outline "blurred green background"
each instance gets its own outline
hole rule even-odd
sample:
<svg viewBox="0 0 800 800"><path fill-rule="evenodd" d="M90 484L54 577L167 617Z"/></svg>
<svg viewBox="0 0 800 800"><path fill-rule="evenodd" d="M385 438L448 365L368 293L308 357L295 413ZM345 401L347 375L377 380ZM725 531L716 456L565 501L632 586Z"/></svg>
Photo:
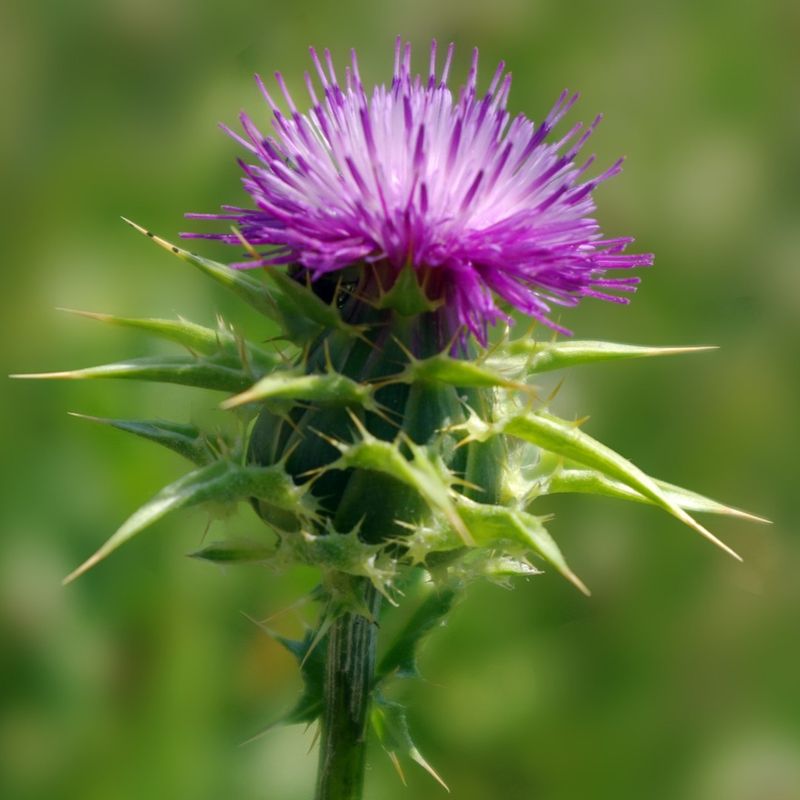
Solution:
<svg viewBox="0 0 800 800"><path fill-rule="evenodd" d="M800 7L790 2L555 3L536 0L414 0L410 2L192 3L187 0L17 1L0 9L0 60L3 211L2 367L7 372L61 369L154 352L149 340L55 312L56 305L131 315L185 315L207 324L222 310L259 337L259 322L183 264L154 248L118 220L122 213L171 238L187 226L181 214L241 200L236 146L215 128L245 107L264 125L268 117L250 75L280 69L299 88L309 45L330 46L339 62L356 45L367 81L387 80L396 32L414 41L419 67L431 36L458 42L455 77L463 75L472 45L480 45L484 77L504 57L515 75L510 107L539 120L565 85L584 94L571 119L607 115L592 144L602 165L625 153L627 171L597 192L601 220L610 235L631 233L658 258L630 308L587 302L567 320L580 336L650 344L719 344L715 353L586 369L569 377L556 406L565 416L591 414L587 429L655 474L773 518L772 528L715 518L710 526L746 557L742 566L655 510L590 499L549 502L555 536L594 594L588 601L551 573L507 590L478 585L424 650L425 682L403 688L420 746L461 800L613 798L617 800L795 800L800 797L800 544L796 529L800 315L800 47ZM0 590L0 688L0 796L9 800L308 799L316 766L309 732L279 728L246 748L238 745L293 701L300 682L292 660L239 612L262 618L289 605L313 584L313 575L274 576L257 568L227 573L183 557L199 543L207 521L199 511L165 521L67 590L59 582L142 501L185 469L177 456L66 416L69 409L105 416L197 419L215 405L216 395L124 383L52 384L7 382L0 396L3 455ZM442 798L442 791L412 763L405 790L375 747L368 776L369 798ZM257 524L243 508L234 528Z"/></svg>

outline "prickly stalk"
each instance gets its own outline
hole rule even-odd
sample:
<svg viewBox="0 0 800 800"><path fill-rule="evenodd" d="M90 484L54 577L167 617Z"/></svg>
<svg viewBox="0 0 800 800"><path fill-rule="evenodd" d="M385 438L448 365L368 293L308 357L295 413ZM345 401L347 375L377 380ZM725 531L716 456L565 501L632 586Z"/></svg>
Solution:
<svg viewBox="0 0 800 800"><path fill-rule="evenodd" d="M316 800L358 800L362 797L366 757L369 712L376 659L378 618L381 601L380 595L367 579L354 579L358 584L354 591L361 596L364 607L373 617L369 618L362 613L349 612L337 618L328 632L327 660L320 728L319 766L317 779Z"/></svg>

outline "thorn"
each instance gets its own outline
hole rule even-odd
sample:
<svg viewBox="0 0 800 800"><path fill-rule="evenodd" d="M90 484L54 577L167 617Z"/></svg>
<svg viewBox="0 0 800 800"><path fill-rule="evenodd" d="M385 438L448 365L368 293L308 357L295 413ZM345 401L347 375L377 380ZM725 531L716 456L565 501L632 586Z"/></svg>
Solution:
<svg viewBox="0 0 800 800"><path fill-rule="evenodd" d="M418 361L418 360L408 348L404 344L397 336L393 335L392 334L392 338L401 350L406 356L410 365Z"/></svg>
<svg viewBox="0 0 800 800"><path fill-rule="evenodd" d="M447 346L442 352L448 353L452 353L454 347L456 343L463 334L464 332L463 327L465 326L460 326L453 334Z"/></svg>
<svg viewBox="0 0 800 800"><path fill-rule="evenodd" d="M80 379L79 371L55 371L57 372L34 373L8 374L9 379L30 379L34 380L45 379Z"/></svg>
<svg viewBox="0 0 800 800"><path fill-rule="evenodd" d="M330 444L341 452L344 453L347 448L346 444L327 434L311 426L308 427L310 431ZM313 470L314 471L318 471L325 468L324 467Z"/></svg>
<svg viewBox="0 0 800 800"><path fill-rule="evenodd" d="M387 588L377 581L370 578L370 580L375 589L379 592L392 607L397 608L399 607L398 601L397 603L388 592ZM376 620L370 618L370 622L377 624ZM403 596L402 591L398 593Z"/></svg>
<svg viewBox="0 0 800 800"><path fill-rule="evenodd" d="M148 235L148 231L136 223L122 215L121 218L124 222L138 231L143 234Z"/></svg>
<svg viewBox="0 0 800 800"><path fill-rule="evenodd" d="M249 402L255 402L253 387L230 397L225 400L220 402L219 408L223 410L230 410L246 404Z"/></svg>
<svg viewBox="0 0 800 800"><path fill-rule="evenodd" d="M287 446L283 454L277 464L285 468L288 461L291 456L302 443L299 441L295 441Z"/></svg>
<svg viewBox="0 0 800 800"><path fill-rule="evenodd" d="M579 591L587 597L591 597L591 592L579 577L569 569L567 567L562 573Z"/></svg>
<svg viewBox="0 0 800 800"><path fill-rule="evenodd" d="M200 538L200 546L204 543L206 539L210 529L213 522L213 519L209 513L207 522L204 530Z"/></svg>
<svg viewBox="0 0 800 800"><path fill-rule="evenodd" d="M311 742L307 751L305 755L310 755L320 736L320 726L316 726L314 733L312 737ZM311 724L310 722L306 729L307 731Z"/></svg>
<svg viewBox="0 0 800 800"><path fill-rule="evenodd" d="M482 363L489 358L496 352L501 349L504 344L508 341L510 334L510 326L506 323L502 334L497 342L493 343L489 343L489 347L478 357L478 363Z"/></svg>
<svg viewBox="0 0 800 800"><path fill-rule="evenodd" d="M478 437L474 434L469 434L466 436L456 444L454 450L457 450L474 442L479 441Z"/></svg>
<svg viewBox="0 0 800 800"><path fill-rule="evenodd" d="M238 354L243 366L244 371L252 375L246 343L244 336L240 333L236 331L231 327L231 333L234 337ZM218 337L217 342L219 347L219 339Z"/></svg>
<svg viewBox="0 0 800 800"><path fill-rule="evenodd" d="M301 670L303 668L307 660L327 633L333 623L333 618L326 616L321 622L318 629L303 658L299 665Z"/></svg>
<svg viewBox="0 0 800 800"><path fill-rule="evenodd" d="M110 422L105 418L98 417L96 416L88 415L77 412L68 411L67 413L68 415L79 419L83 419L89 421L103 424L107 424Z"/></svg>
<svg viewBox="0 0 800 800"><path fill-rule="evenodd" d="M387 751L387 754L399 777L403 785L407 787L406 779L399 760L396 753L393 751Z"/></svg>
<svg viewBox="0 0 800 800"><path fill-rule="evenodd" d="M305 435L300 429L298 423L293 420L288 412L283 412L278 414L278 415L283 422L291 427L295 434L297 434L301 439L305 439Z"/></svg>
<svg viewBox="0 0 800 800"><path fill-rule="evenodd" d="M424 769L450 794L450 790L448 786L445 782L433 768L423 757L417 749L412 747L409 752L409 756Z"/></svg>
<svg viewBox="0 0 800 800"><path fill-rule="evenodd" d="M330 348L328 339L326 338L323 343L323 348L326 370L330 373L336 372L333 366L330 352Z"/></svg>
<svg viewBox="0 0 800 800"><path fill-rule="evenodd" d="M67 586L102 560L102 556L101 551L98 551L71 573L62 580L62 586Z"/></svg>
<svg viewBox="0 0 800 800"><path fill-rule="evenodd" d="M389 385L405 382L404 376L406 371L403 371L381 378L372 381L371 384L375 391L377 391Z"/></svg>
<svg viewBox="0 0 800 800"><path fill-rule="evenodd" d="M562 388L564 384L566 378L562 377L548 396L545 401L545 405L546 405L553 401L556 397Z"/></svg>
<svg viewBox="0 0 800 800"><path fill-rule="evenodd" d="M654 355L668 355L710 351L715 350L719 350L721 346L715 345L708 345L704 346L682 346L664 347L654 348L659 351Z"/></svg>
<svg viewBox="0 0 800 800"><path fill-rule="evenodd" d="M762 524L772 525L773 521L767 518L763 517L735 508L729 508L727 513L732 516Z"/></svg>
<svg viewBox="0 0 800 800"><path fill-rule="evenodd" d="M688 514L680 509L677 509L679 513L675 515L683 522L728 554L738 561L743 563L743 558L738 553L709 531L703 526L695 520Z"/></svg>
<svg viewBox="0 0 800 800"><path fill-rule="evenodd" d="M301 357L301 361L305 366L308 362L310 357L311 347L311 342L306 342L303 346Z"/></svg>
<svg viewBox="0 0 800 800"><path fill-rule="evenodd" d="M363 441L373 441L374 437L369 432L366 428L363 423L353 411L348 408L347 412L355 426Z"/></svg>
<svg viewBox="0 0 800 800"><path fill-rule="evenodd" d="M312 484L328 469L332 468L332 465L328 465L321 467L313 468L300 473L296 476L299 478L304 478L309 477L310 479L309 483Z"/></svg>
<svg viewBox="0 0 800 800"><path fill-rule="evenodd" d="M277 723L272 723L254 735L247 739L241 742L238 746L243 748L244 747L254 743L264 737Z"/></svg>
<svg viewBox="0 0 800 800"><path fill-rule="evenodd" d="M139 232L151 239L162 248L176 255L185 257L193 255L190 252L176 246L123 216L122 220Z"/></svg>
<svg viewBox="0 0 800 800"><path fill-rule="evenodd" d="M296 612L298 609L307 604L314 601L313 595L305 595L295 602L269 615L263 622L266 623L271 621L289 612ZM302 619L299 616L298 619Z"/></svg>
<svg viewBox="0 0 800 800"><path fill-rule="evenodd" d="M232 454L231 447L224 437L218 430L216 440L216 448L221 455L226 458L230 457Z"/></svg>
<svg viewBox="0 0 800 800"><path fill-rule="evenodd" d="M240 611L240 614L256 626L263 632L269 636L270 638L275 639L277 636L276 632L271 629L264 624L264 622L258 620L251 616L245 611Z"/></svg>
<svg viewBox="0 0 800 800"><path fill-rule="evenodd" d="M370 399L370 402L364 406L367 411L374 414L391 426L400 431L402 424L402 414L374 401ZM395 416L400 418L400 421L393 420L388 414L394 414Z"/></svg>
<svg viewBox="0 0 800 800"><path fill-rule="evenodd" d="M461 486L477 491L481 492L485 492L485 488L479 485L467 480L463 478L459 478L454 476L452 480L453 485Z"/></svg>
<svg viewBox="0 0 800 800"><path fill-rule="evenodd" d="M381 281L379 272L374 264L370 265L372 272L373 277L378 285L378 292L381 300L388 292L384 288Z"/></svg>
<svg viewBox="0 0 800 800"><path fill-rule="evenodd" d="M356 290L351 293L351 297L352 297L359 302L364 304L374 309L379 309L378 302L367 295ZM357 326L361 329L362 333L360 333L358 338L365 342L369 341L363 334L363 330L376 326L365 324Z"/></svg>
<svg viewBox="0 0 800 800"><path fill-rule="evenodd" d="M62 307L55 307L56 311L101 321L107 321L113 319L112 315L104 313L86 311Z"/></svg>
<svg viewBox="0 0 800 800"><path fill-rule="evenodd" d="M279 341L280 337L274 337L264 342L271 345L273 350L280 359L285 365L293 365L293 361L288 357L284 351L276 346L274 342Z"/></svg>
<svg viewBox="0 0 800 800"><path fill-rule="evenodd" d="M232 232L243 246L250 257L257 261L261 261L262 257L246 239L237 226L231 224L230 228Z"/></svg>

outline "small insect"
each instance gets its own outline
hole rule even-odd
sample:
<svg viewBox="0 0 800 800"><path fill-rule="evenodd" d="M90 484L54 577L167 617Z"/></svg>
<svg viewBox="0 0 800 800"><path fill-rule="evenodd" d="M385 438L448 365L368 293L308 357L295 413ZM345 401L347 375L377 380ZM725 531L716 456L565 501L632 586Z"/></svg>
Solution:
<svg viewBox="0 0 800 800"><path fill-rule="evenodd" d="M315 295L328 304L333 304L335 298L335 304L338 309L342 309L347 300L356 290L358 283L355 274L348 276L344 275L352 270L345 270L330 274L326 274L312 281L309 270L301 265L290 265L288 272L289 276L300 283L309 286Z"/></svg>

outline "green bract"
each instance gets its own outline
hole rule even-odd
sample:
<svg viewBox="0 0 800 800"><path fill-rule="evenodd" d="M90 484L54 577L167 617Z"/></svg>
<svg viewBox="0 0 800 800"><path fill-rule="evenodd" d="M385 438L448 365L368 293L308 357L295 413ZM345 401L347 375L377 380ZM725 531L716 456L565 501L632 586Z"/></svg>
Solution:
<svg viewBox="0 0 800 800"><path fill-rule="evenodd" d="M329 628L345 612L372 619L372 596L397 604L402 588L423 580L424 599L375 665L371 719L380 741L401 773L400 756L412 758L441 781L413 745L403 709L380 694L386 681L416 674L416 651L421 638L443 620L464 584L478 577L505 582L517 575L536 575L540 565L554 569L588 595L586 585L575 575L535 509L541 495L570 492L607 496L657 506L739 558L691 516L698 512L758 518L650 476L573 423L552 415L530 381L537 373L601 361L682 353L706 348L652 348L587 341L544 342L528 337L509 339L461 358L430 331L436 309L408 269L385 292L382 288L370 298L360 293L359 276L334 286L330 303L311 285L276 267L266 269L266 282L185 251L134 225L161 246L229 289L280 327L273 344L253 344L221 321L213 329L183 320L138 319L74 312L105 323L136 329L184 347L186 354L123 361L93 368L18 377L72 379L121 378L183 384L227 393L221 405L239 416L240 439L232 441L183 423L149 420L90 419L159 443L192 461L194 469L162 490L126 520L99 550L65 579L69 582L174 510L203 504L220 514L242 501L251 504L275 536L211 543L192 555L215 564L266 564L283 569L299 563L320 569L321 623L300 642L278 638L300 661L306 692L282 722L306 724L321 715Z"/></svg>

